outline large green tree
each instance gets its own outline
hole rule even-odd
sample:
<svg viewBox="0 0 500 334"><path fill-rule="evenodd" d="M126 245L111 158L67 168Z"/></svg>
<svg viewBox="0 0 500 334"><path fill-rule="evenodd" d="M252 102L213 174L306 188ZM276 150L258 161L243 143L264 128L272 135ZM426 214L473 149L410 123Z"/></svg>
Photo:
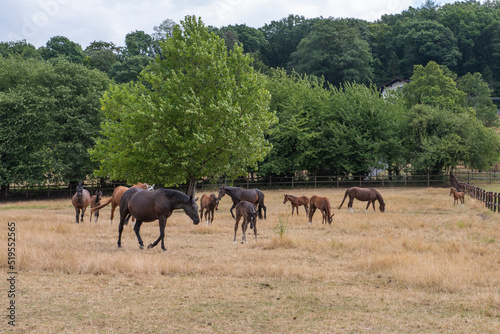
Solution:
<svg viewBox="0 0 500 334"><path fill-rule="evenodd" d="M63 60L79 64L83 63L84 59L84 54L81 46L74 42L63 36L54 36L45 44L47 45L38 49L43 59L54 61L58 61Z"/></svg>
<svg viewBox="0 0 500 334"><path fill-rule="evenodd" d="M188 194L193 194L196 181L200 178L218 176L225 174L233 177L244 174L249 166L254 167L270 151L270 145L264 137L264 131L277 119L269 109L270 94L264 87L264 79L251 68L251 58L244 55L242 48L236 45L229 53L223 40L208 30L201 20L188 15L180 26L175 26L172 37L160 42L162 57L158 57L142 73L139 82L113 86L105 95L102 102L106 119L102 125L102 137L90 152L94 160L100 162L100 169L95 173L115 179L124 179L134 182L139 180L163 185L188 184Z"/></svg>
<svg viewBox="0 0 500 334"><path fill-rule="evenodd" d="M373 79L373 71L371 66L372 58L369 45L361 36L356 27L350 27L348 20L326 19L317 21L313 29L306 37L302 39L297 48L296 52L292 53L288 66L299 73L311 75L322 76L330 83L334 85L338 85L343 82L356 82L366 84L370 84Z"/></svg>
<svg viewBox="0 0 500 334"><path fill-rule="evenodd" d="M96 70L90 70L82 65L61 61L54 63L35 59L5 58L0 57L0 184L5 185L11 183L41 183L53 181L78 181L84 179L97 166L91 162L87 150L93 146L98 135L101 118L99 100L111 81L104 73Z"/></svg>
<svg viewBox="0 0 500 334"><path fill-rule="evenodd" d="M448 170L459 164L463 164L472 168L483 169L488 167L498 159L500 147L499 138L491 128L486 128L480 118L476 117L477 110L481 110L488 104L480 99L486 95L480 91L486 88L480 81L480 75L471 75L464 77L458 86L453 79L454 75L446 67L442 67L434 62L430 62L425 66L415 66L415 72L411 78L411 82L403 87L402 95L408 110L406 114L407 119L401 127L401 136L404 140L407 155L406 159L413 167L420 171L428 171L434 174L439 174L444 170Z"/></svg>

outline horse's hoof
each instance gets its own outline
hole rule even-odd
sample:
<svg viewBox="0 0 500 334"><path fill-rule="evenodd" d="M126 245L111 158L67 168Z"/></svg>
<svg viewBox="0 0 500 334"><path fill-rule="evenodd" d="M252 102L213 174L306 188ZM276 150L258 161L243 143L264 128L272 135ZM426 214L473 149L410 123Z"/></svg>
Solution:
<svg viewBox="0 0 500 334"><path fill-rule="evenodd" d="M162 249L163 252L167 252L167 249L165 248Z"/></svg>
<svg viewBox="0 0 500 334"><path fill-rule="evenodd" d="M140 245L139 247L141 250L144 249L144 245Z"/></svg>
<svg viewBox="0 0 500 334"><path fill-rule="evenodd" d="M153 248L154 247L152 243L148 245L148 249Z"/></svg>

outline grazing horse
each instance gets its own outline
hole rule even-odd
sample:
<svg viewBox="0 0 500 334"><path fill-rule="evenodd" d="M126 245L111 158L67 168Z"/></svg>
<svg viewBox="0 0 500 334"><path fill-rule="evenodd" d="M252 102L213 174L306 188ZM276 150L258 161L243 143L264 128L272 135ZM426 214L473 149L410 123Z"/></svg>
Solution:
<svg viewBox="0 0 500 334"><path fill-rule="evenodd" d="M343 200L338 209L340 210L347 196L349 196L348 208L348 212L353 212L353 207L352 209L354 199L357 199L361 201L368 201L365 211L366 212L371 203L374 211L376 211L374 202L377 200L379 201L379 208L381 212L385 212L385 203L380 193L376 190L369 188L365 188L353 187L347 189Z"/></svg>
<svg viewBox="0 0 500 334"><path fill-rule="evenodd" d="M463 207L464 207L464 200L465 194L462 192L460 192L456 191L453 187L452 189L451 187L449 196L451 196L453 193L454 201L454 207L456 203L458 208Z"/></svg>
<svg viewBox="0 0 500 334"><path fill-rule="evenodd" d="M160 235L156 241L148 245L148 248L154 248L161 240L161 247L163 251L167 251L164 245L165 228L167 220L175 209L183 209L186 214L190 217L195 225L199 224L198 206L194 198L176 190L163 189L161 188L154 191L150 191L139 188L129 188L123 195L120 202L120 211L119 234L117 243L119 248L121 247L121 236L124 226L133 215L136 219L136 223L134 229L141 249L145 248L139 232L143 222L151 222L157 220L159 221Z"/></svg>
<svg viewBox="0 0 500 334"><path fill-rule="evenodd" d="M103 208L111 203L111 225L113 220L116 207L120 205L120 201L123 194L130 188L123 186L119 186L114 189L114 190L110 199L109 199L105 202L103 204L99 205L91 210L91 214ZM134 188L148 189L148 185L145 183L138 183L134 185L131 187Z"/></svg>
<svg viewBox="0 0 500 334"><path fill-rule="evenodd" d="M218 210L218 207L219 201L215 194L209 194L211 195L205 194L203 195L200 200L200 219L203 218L203 210L206 209L205 214L205 218L207 226L209 225L209 221L210 219L210 224L213 223L214 215L214 210ZM208 218L207 220L207 216L208 214Z"/></svg>
<svg viewBox="0 0 500 334"><path fill-rule="evenodd" d="M92 195L90 201L91 210L90 217L90 221L92 221L92 217L93 211L92 209L99 205L100 205L100 201L102 197L102 191L98 190L96 190L95 195ZM99 215L99 211L96 211L95 214L95 222L97 223Z"/></svg>
<svg viewBox="0 0 500 334"><path fill-rule="evenodd" d="M309 198L306 196L302 196L298 197L291 195L289 195L285 194L283 204L287 204L285 203L289 200L292 206L292 217L295 208L298 216L299 213L298 208L300 206L304 206L306 213L307 214L308 214L308 210Z"/></svg>
<svg viewBox="0 0 500 334"><path fill-rule="evenodd" d="M236 206L236 214L234 232L234 239L233 241L236 245L236 236L239 222L243 217L243 221L241 226L243 235L242 234L242 239L241 243L247 243L246 234L247 226L250 222L250 229L254 229L255 240L257 241L257 234L256 219L257 213L254 204L246 201L240 201Z"/></svg>
<svg viewBox="0 0 500 334"><path fill-rule="evenodd" d="M80 209L81 211L81 220L83 223L84 212L85 214L86 209L90 204L90 196L89 192L85 189L84 188L82 183L80 182L77 186L76 192L72 198L72 203L75 208L76 214L76 223L79 223L79 219Z"/></svg>
<svg viewBox="0 0 500 334"><path fill-rule="evenodd" d="M331 224L333 220L334 213L330 215L330 203L328 199L328 198L320 196L314 195L310 198L309 219L309 225L310 223L311 225L313 216L317 208L321 211L323 217L322 222L322 224L326 224L327 220L329 225L330 224Z"/></svg>
<svg viewBox="0 0 500 334"><path fill-rule="evenodd" d="M262 218L262 207L264 210L264 219L266 219L266 207L264 204L264 193L258 189L246 189L238 187L222 186L219 190L218 200L220 200L226 193L233 199L233 204L230 210L232 217L235 218L233 210L239 202L243 201L247 201L255 205L259 204L258 205L258 215L261 220Z"/></svg>

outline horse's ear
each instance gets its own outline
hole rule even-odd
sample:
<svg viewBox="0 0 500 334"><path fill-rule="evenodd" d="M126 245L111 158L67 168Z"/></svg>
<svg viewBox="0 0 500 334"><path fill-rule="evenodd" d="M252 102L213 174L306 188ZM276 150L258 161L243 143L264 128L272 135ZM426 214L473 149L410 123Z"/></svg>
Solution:
<svg viewBox="0 0 500 334"><path fill-rule="evenodd" d="M197 201L199 197L197 197L193 200L196 201Z"/></svg>

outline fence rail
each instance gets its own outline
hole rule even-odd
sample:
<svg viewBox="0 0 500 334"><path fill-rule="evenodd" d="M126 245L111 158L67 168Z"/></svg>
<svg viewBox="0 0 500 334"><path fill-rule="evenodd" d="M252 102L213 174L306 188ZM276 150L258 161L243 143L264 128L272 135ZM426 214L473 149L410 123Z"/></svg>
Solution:
<svg viewBox="0 0 500 334"><path fill-rule="evenodd" d="M197 183L196 191L212 191L223 185L230 185L245 188L278 189L307 188L347 188L355 186L365 187L449 187L449 175L416 175L408 174L392 176L380 174L376 176L321 176L281 177L277 176L269 177L245 177L232 180L201 180ZM69 198L76 192L76 185L65 184L49 185L12 185L1 187L0 201L27 199L60 198ZM491 183L500 182L500 172L482 173L460 172L455 174L469 183L473 181ZM105 196L111 195L115 187L121 185L130 186L123 182L100 183L95 181L85 183L85 188L93 194L98 189L102 191ZM185 191L185 185L178 187L169 187L178 190Z"/></svg>
<svg viewBox="0 0 500 334"><path fill-rule="evenodd" d="M469 184L465 182L460 182L454 174L450 174L451 182L452 186L458 190L465 193L471 197L483 202L487 208L495 212L500 213L500 193L491 191L487 191L483 189Z"/></svg>

